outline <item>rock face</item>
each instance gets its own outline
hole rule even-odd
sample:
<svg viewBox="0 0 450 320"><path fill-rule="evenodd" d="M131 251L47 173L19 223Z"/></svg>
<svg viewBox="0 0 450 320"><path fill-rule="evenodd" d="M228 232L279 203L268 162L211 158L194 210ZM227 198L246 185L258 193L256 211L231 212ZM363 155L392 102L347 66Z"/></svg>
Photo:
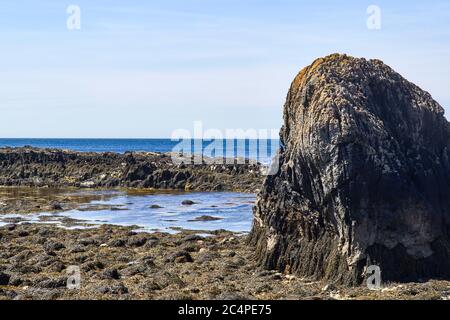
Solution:
<svg viewBox="0 0 450 320"><path fill-rule="evenodd" d="M429 94L406 80L380 61L360 59L335 54L315 61L312 65L302 70L292 83L284 110L284 125L281 132L281 149L279 153L279 169L276 174L267 178L261 191L254 212L254 224L250 240L256 247L260 262L266 267L294 273L302 276L355 286L365 280L367 265L380 266L383 281L414 281L431 278L450 278L450 126L444 116L444 110Z"/></svg>
<svg viewBox="0 0 450 320"><path fill-rule="evenodd" d="M150 153L141 152L120 154L112 153L88 153L50 149L26 148L6 148L0 149L0 186L65 187L82 187L86 188L105 187L120 187L208 191L236 191L253 192L260 187L263 179L261 172L262 167L258 164L248 161L244 163L235 159L234 164L210 164L206 162L198 164L174 164L170 154Z"/></svg>

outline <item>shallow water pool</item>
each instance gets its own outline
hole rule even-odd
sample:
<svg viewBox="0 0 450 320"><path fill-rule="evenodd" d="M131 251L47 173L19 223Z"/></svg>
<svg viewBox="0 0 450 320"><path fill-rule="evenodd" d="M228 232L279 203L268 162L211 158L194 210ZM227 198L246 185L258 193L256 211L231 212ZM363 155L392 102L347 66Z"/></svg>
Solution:
<svg viewBox="0 0 450 320"><path fill-rule="evenodd" d="M165 193L121 191L94 191L85 190L79 191L87 195L94 195L100 192L105 196L82 205L76 209L57 213L45 213L22 215L0 215L1 224L5 224L16 218L21 222L29 222L50 223L64 226L64 218L80 220L79 227L90 227L102 224L108 224L124 226L136 226L143 231L175 232L180 229L204 231L211 231L223 229L235 232L249 232L252 224L252 209L255 199L255 195L242 193L218 192L174 193ZM182 205L185 200L192 201L193 205ZM76 191L66 194L73 196ZM78 227L76 223L69 228Z"/></svg>

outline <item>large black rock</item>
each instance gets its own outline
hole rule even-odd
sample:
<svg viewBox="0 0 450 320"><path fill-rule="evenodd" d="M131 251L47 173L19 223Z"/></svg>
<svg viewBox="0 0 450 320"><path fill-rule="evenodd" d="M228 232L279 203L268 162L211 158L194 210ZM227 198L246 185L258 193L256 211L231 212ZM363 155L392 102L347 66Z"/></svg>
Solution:
<svg viewBox="0 0 450 320"><path fill-rule="evenodd" d="M367 265L379 265L384 281L411 281L450 277L450 126L444 115L444 110L429 94L406 80L380 61L360 59L335 54L315 61L312 65L302 70L292 84L285 104L278 172L266 179L254 210L254 224L249 241L256 246L258 258L265 267L295 273L302 276L350 285L362 283Z"/></svg>

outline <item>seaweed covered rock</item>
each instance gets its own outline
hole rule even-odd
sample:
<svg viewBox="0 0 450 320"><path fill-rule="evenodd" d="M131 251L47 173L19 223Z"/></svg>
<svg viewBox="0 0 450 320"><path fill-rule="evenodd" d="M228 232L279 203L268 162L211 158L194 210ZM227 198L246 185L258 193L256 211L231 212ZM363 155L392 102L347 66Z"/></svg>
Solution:
<svg viewBox="0 0 450 320"><path fill-rule="evenodd" d="M262 165L251 160L245 159L226 159L231 161L221 164L210 164L211 160L205 157L205 161L180 165L172 161L172 153L128 152L124 154L112 153L79 152L75 151L52 149L42 149L30 147L21 148L0 148L0 186L62 187L71 187L94 188L100 187L111 188L118 187L202 191L238 191L253 192L261 186L263 180Z"/></svg>
<svg viewBox="0 0 450 320"><path fill-rule="evenodd" d="M254 210L254 224L249 241L256 246L259 260L266 267L326 281L356 286L364 280L368 265L380 266L384 281L414 281L432 278L450 278L450 126L444 115L444 110L429 94L405 79L379 60L367 60L336 54L318 60L300 72L291 85L284 109L284 124L280 134L282 146L278 156L279 169L275 175L267 177Z"/></svg>

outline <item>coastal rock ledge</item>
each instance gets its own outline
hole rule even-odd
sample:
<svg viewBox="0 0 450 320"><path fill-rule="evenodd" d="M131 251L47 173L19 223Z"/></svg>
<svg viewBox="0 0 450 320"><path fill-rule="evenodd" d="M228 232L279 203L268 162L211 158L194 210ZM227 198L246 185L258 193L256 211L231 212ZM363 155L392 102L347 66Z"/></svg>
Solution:
<svg viewBox="0 0 450 320"><path fill-rule="evenodd" d="M264 167L255 161L246 159L201 158L197 163L192 156L185 156L185 163L178 164L173 161L173 154L167 153L139 152L128 152L124 154L112 153L81 152L55 149L42 149L30 147L21 148L0 148L0 187L39 187L62 188L68 187L89 188L125 188L167 190L202 191L221 191L254 192L261 186L263 179L262 171Z"/></svg>
<svg viewBox="0 0 450 320"><path fill-rule="evenodd" d="M254 225L250 237L251 244L255 246L258 258L264 267L315 279L347 285L359 285L367 276L367 267L374 264L380 267L383 281L419 281L434 278L450 279L450 123L445 119L443 108L426 92L406 80L379 60L368 60L336 54L317 60L298 74L291 86L284 109L284 123L281 133L281 149L279 153L279 170L275 175L267 177L254 210Z"/></svg>

